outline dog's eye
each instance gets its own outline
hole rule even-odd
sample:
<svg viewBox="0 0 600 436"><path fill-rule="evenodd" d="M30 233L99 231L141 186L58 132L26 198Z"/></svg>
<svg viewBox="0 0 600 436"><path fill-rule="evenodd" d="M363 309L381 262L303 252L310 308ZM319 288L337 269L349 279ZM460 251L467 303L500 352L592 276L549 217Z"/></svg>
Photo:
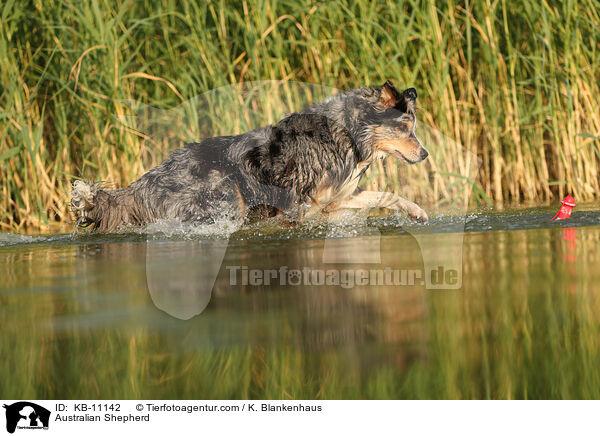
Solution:
<svg viewBox="0 0 600 436"><path fill-rule="evenodd" d="M409 130L409 126L407 123L401 122L396 125L396 130L398 130L402 132L408 132Z"/></svg>

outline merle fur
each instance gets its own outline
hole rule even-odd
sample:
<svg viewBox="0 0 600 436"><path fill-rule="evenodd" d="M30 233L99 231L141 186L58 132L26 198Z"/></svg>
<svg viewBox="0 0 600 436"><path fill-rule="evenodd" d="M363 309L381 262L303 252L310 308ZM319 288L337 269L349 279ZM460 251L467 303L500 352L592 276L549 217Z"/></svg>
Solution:
<svg viewBox="0 0 600 436"><path fill-rule="evenodd" d="M224 216L239 218L241 214L255 217L270 216L281 211L295 217L301 215L303 205L309 204L317 193L317 189L329 186L340 188L360 162L369 162L375 154L372 131L374 127L399 124L399 116L414 115L414 105L417 95L413 87L400 93L388 82L388 88L392 94L394 105L387 108L378 103L382 96L382 88L363 88L346 91L302 111L288 115L275 125L264 127L239 135L208 138L198 143L187 143L184 148L175 151L163 162L124 189L106 190L99 185L88 185L92 196L73 195L72 205L80 225L90 225L98 231L110 231L123 224L142 225L159 219L176 218L186 222L210 223Z"/></svg>

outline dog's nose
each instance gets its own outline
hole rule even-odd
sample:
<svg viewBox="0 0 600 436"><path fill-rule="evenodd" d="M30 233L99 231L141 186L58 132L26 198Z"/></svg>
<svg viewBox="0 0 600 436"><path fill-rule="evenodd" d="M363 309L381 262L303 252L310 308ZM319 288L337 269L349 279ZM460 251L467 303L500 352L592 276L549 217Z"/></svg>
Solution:
<svg viewBox="0 0 600 436"><path fill-rule="evenodd" d="M420 152L420 156L421 160L423 160L427 158L429 154L427 150L425 148L421 148Z"/></svg>

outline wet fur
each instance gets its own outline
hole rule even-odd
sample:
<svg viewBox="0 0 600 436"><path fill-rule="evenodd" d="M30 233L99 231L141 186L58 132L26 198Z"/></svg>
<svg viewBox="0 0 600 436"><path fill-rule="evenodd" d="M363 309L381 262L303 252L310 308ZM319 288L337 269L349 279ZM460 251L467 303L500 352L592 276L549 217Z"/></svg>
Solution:
<svg viewBox="0 0 600 436"><path fill-rule="evenodd" d="M259 218L284 212L294 220L303 218L310 211L330 211L344 206L344 202L352 197L348 207L389 207L405 210L414 217L421 216L426 222L426 214L414 204L395 196L393 201L377 203L371 194L366 202L357 188L360 177L375 159L391 154L408 164L423 160L428 154L414 134L416 91L412 88L399 93L389 81L381 88L363 88L343 92L315 106L287 116L275 125L261 128L240 135L209 138L197 143L186 144L185 148L174 151L170 157L124 189L107 190L98 184L89 184L79 181L74 184L71 203L79 225L90 225L98 231L110 231L123 224L142 225L159 219L176 218L186 222L210 223L220 219Z"/></svg>

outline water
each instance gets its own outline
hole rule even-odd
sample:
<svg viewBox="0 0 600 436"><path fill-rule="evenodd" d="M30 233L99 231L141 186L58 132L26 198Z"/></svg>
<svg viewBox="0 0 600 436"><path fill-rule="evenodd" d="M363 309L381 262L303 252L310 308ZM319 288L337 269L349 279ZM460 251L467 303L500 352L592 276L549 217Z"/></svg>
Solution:
<svg viewBox="0 0 600 436"><path fill-rule="evenodd" d="M174 223L159 223L150 228L113 235L75 235L29 236L0 234L0 393L3 398L282 398L600 398L600 254L598 250L600 214L590 206L578 207L571 220L548 222L555 210L547 208L476 211L465 218L438 216L426 227L409 225L397 217L361 219L349 218L337 225L311 224L291 228L274 221L233 232L230 226L195 228ZM289 270L308 271L309 284L296 284ZM279 271L287 266L284 286L278 277L265 284L267 271ZM334 285L319 282L328 274ZM426 289L436 284L447 289ZM458 278L446 274L456 269Z"/></svg>

